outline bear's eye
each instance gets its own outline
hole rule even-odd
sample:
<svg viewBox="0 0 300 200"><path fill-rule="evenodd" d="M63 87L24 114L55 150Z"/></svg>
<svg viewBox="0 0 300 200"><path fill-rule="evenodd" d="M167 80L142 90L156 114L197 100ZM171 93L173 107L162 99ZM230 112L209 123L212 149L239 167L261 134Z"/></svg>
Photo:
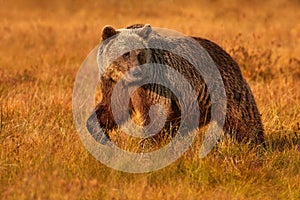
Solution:
<svg viewBox="0 0 300 200"><path fill-rule="evenodd" d="M146 64L147 60L146 62L146 56L144 51L140 52L137 56L137 60L138 58L139 64L143 65L141 64Z"/></svg>
<svg viewBox="0 0 300 200"><path fill-rule="evenodd" d="M126 52L128 53L123 54L123 58L127 60L127 58L128 60L130 56L130 52Z"/></svg>

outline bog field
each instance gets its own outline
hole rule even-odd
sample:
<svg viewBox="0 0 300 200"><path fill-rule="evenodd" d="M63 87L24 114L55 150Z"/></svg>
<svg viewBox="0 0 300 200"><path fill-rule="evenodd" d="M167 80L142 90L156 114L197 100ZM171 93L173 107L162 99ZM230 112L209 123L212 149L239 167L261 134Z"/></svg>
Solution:
<svg viewBox="0 0 300 200"><path fill-rule="evenodd" d="M108 0L104 1L80 0L52 1L26 0L0 0L0 195L2 199L175 199L300 199L300 22L300 1L294 0L240 1L236 0L190 1L169 0L165 1L120 1ZM199 145L196 141L185 154L174 163L160 170L141 174L134 174L117 171L106 166L94 158L84 147L78 135L73 121L72 106L73 84L79 67L90 51L99 43L102 26L109 24L118 29L135 23L148 23L155 27L161 27L176 30L187 35L203 37L213 41L226 50L239 64L243 74L251 87L260 111L265 130L266 149L260 153L246 145L238 144L228 139L217 144L207 157L199 160L198 156Z"/></svg>

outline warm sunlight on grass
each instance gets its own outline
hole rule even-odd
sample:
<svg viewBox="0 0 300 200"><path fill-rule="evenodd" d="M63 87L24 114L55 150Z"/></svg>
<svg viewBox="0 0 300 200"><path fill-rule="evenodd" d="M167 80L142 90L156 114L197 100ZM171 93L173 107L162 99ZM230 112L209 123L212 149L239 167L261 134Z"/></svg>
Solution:
<svg viewBox="0 0 300 200"><path fill-rule="evenodd" d="M300 24L300 0L256 1L198 1L190 2L173 0L163 1L84 1L74 0L56 1L10 1L0 0L0 191L0 196L4 199L185 199L300 199ZM112 170L94 159L81 143L73 123L72 106L72 92L75 76L83 60L99 41L101 28L108 23L119 29L133 23L149 23L153 26L173 29L189 35L204 37L216 42L232 55L239 64L245 77L248 81L254 94L261 113L266 132L267 151L259 153L245 145L239 145L227 140L217 145L207 157L201 160L197 157L200 144L196 142L184 156L168 167L158 171L144 174L130 174Z"/></svg>

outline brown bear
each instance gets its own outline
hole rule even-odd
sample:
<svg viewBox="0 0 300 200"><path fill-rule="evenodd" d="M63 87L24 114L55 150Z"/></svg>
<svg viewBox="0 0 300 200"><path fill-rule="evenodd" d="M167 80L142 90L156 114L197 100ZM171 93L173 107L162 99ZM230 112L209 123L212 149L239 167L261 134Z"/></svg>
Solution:
<svg viewBox="0 0 300 200"><path fill-rule="evenodd" d="M103 144L110 140L108 131L118 128L119 123L117 123L113 115L111 104L112 94L115 86L123 77L129 84L133 85L139 81L146 73L137 66L149 63L157 63L167 65L181 73L191 84L197 93L198 108L200 112L198 127L201 127L210 122L212 103L208 88L202 77L188 61L170 52L159 49L155 49L147 48L145 44L149 43L149 34L156 34L150 25L135 24L122 29L116 30L109 26L104 27L102 31L102 36L98 56L103 56L105 49L116 36L121 32L127 30L135 30L129 33L134 36L137 41L141 42L141 48L126 52L121 56L111 62L104 70L100 79L102 99L93 112L87 121L87 127L89 131L96 140ZM216 44L206 39L195 37L190 37L201 45L208 53L214 62L222 78L226 94L226 115L223 130L225 134L228 134L239 142L248 142L256 144L264 144L264 129L261 121L261 117L252 93L248 84L244 78L238 65L229 54ZM138 115L140 119L138 123L142 126L146 126L151 123L150 110L153 105L162 105L166 114L166 120L164 125L164 129L168 128L171 124L176 124L180 123L181 117L181 108L177 98L170 89L158 84L145 84L138 88L131 94L128 106L130 114L134 113ZM128 115L119 112L119 122L124 123L128 120ZM104 135L99 132L99 126L105 130ZM183 40L182 45L189 46ZM130 76L124 76L129 71ZM158 111L153 115L160 115Z"/></svg>

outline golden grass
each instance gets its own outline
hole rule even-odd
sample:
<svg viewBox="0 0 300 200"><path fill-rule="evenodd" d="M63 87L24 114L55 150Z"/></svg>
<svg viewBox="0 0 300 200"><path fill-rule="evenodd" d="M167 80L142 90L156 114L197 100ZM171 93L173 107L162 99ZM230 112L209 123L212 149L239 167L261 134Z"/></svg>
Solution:
<svg viewBox="0 0 300 200"><path fill-rule="evenodd" d="M300 63L300 12L300 2L295 0L285 1L197 1L193 2L175 1L124 1L60 1L9 1L2 0L0 10L0 192L0 197L6 199L199 199L300 199L300 193ZM197 156L197 144L193 146L184 156L171 165L161 170L144 174L131 174L115 171L102 164L92 157L83 146L73 125L71 100L73 84L77 70L86 56L98 43L102 26L109 24L119 28L137 22L149 23L153 26L169 28L191 35L200 36L213 40L229 52L238 62L253 91L261 112L266 132L267 151L259 155L246 146L233 144L229 141L219 144L206 158L199 160Z"/></svg>

